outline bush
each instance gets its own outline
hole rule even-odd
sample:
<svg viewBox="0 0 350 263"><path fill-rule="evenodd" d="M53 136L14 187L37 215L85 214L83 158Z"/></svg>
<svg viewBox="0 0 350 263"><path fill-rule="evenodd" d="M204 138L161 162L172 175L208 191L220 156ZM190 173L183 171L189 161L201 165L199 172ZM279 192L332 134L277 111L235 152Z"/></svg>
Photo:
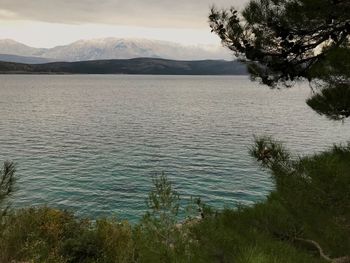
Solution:
<svg viewBox="0 0 350 263"><path fill-rule="evenodd" d="M7 216L5 223L5 229L1 238L0 246L1 262L10 262L14 260L22 261L27 260L32 260L36 262L47 262L48 259L53 262L63 262L60 253L62 245L62 240L68 239L78 235L82 229L88 224L86 221L79 221L74 218L73 214L64 211L43 207L45 208L34 208L19 210Z"/></svg>
<svg viewBox="0 0 350 263"><path fill-rule="evenodd" d="M307 237L309 239L315 240L326 250L333 256L341 256L350 250L349 242L350 230L350 183L350 144L346 146L335 146L329 150L322 153L301 158L290 154L278 143L268 138L258 138L252 153L262 164L264 168L269 169L275 181L276 187L275 192L271 194L269 199L266 204L271 204L272 200L278 201L289 215L289 221L293 220L298 227L292 236L293 231L283 231L291 239ZM269 153L262 158L258 153ZM280 215L286 215L286 212Z"/></svg>
<svg viewBox="0 0 350 263"><path fill-rule="evenodd" d="M72 213L44 207L46 208L34 208L19 210L11 214L6 218L5 229L0 241L0 262L10 262L13 260L22 261L45 262L120 262L132 262L133 252L133 248L132 227L126 222L119 222L115 220L100 219L95 223L88 220L78 219Z"/></svg>
<svg viewBox="0 0 350 263"><path fill-rule="evenodd" d="M131 226L126 222L119 222L115 220L101 219L96 222L94 226L83 230L80 235L69 239L64 242L62 252L68 262L100 262L109 263L118 262L122 263L127 262L132 262L134 250Z"/></svg>

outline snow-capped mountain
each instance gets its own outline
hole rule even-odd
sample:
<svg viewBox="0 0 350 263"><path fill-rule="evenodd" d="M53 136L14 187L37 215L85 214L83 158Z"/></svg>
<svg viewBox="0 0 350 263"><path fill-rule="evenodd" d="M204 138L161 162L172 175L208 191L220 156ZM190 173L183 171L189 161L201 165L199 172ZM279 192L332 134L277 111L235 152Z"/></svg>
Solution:
<svg viewBox="0 0 350 263"><path fill-rule="evenodd" d="M21 43L15 41L10 39L3 39L1 40L0 41L0 54L4 54L21 56L36 57L40 57L47 50L43 49L30 47Z"/></svg>
<svg viewBox="0 0 350 263"><path fill-rule="evenodd" d="M228 51L221 47L211 46L187 46L164 41L141 39L128 39L106 38L105 39L81 40L68 45L55 47L50 49L38 48L33 48L11 40L0 40L0 54L6 54L22 56L36 57L59 61L80 61L91 60L114 59L126 59L142 57L160 58L180 60L192 60L215 59L227 59L231 61L232 57Z"/></svg>

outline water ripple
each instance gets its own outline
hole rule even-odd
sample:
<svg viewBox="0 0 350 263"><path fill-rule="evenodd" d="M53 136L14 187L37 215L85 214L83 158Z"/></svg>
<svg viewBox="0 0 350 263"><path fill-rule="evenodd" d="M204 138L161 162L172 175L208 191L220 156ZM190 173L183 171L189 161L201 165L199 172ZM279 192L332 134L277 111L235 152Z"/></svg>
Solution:
<svg viewBox="0 0 350 263"><path fill-rule="evenodd" d="M263 199L273 187L270 176L262 171L248 155L248 148L252 142L254 133L271 135L283 141L294 151L301 155L317 152L330 146L335 142L344 142L348 139L349 123L329 122L306 107L305 100L309 93L308 88L303 86L283 91L270 90L250 81L244 77L139 76L6 76L2 75L0 89L0 160L11 159L17 163L18 173L18 189L12 201L17 206L49 205L76 211L79 215L92 217L117 215L122 218L136 220L144 213L146 196L151 186L152 174L165 171L184 199L190 196L200 197L206 202L217 207L234 206L240 203L249 204Z"/></svg>

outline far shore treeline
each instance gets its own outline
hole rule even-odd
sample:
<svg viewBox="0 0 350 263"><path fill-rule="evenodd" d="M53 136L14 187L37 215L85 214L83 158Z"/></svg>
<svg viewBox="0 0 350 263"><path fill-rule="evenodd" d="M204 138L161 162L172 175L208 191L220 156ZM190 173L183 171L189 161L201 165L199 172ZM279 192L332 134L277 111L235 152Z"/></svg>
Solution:
<svg viewBox="0 0 350 263"><path fill-rule="evenodd" d="M107 60L71 62L58 62L42 64L26 64L10 62L0 62L0 74L133 74L166 75L246 75L247 73L246 67L241 63L236 61L214 60L186 61L181 61L151 58L137 58L133 59Z"/></svg>

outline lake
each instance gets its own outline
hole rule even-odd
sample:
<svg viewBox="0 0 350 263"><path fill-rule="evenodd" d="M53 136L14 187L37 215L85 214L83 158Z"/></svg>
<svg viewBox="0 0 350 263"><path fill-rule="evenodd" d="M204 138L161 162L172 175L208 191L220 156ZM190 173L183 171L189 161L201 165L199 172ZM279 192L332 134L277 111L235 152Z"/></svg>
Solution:
<svg viewBox="0 0 350 263"><path fill-rule="evenodd" d="M317 152L326 149L334 143L345 143L349 138L350 123L332 122L318 115L306 106L305 99L311 94L308 86L303 84L291 89L273 90L250 81L246 76L138 76L116 75L44 75L40 76L24 75L0 75L0 160L14 160L17 166L17 191L11 201L15 207L47 205L75 211L78 215L92 217L115 215L135 221L144 213L146 196L152 185L152 176L156 173L165 172L183 198L200 197L208 204L218 207L233 207L239 203L250 204L264 199L273 186L269 175L260 169L247 152L253 141L253 135L271 135L284 142L294 152L301 155Z"/></svg>

